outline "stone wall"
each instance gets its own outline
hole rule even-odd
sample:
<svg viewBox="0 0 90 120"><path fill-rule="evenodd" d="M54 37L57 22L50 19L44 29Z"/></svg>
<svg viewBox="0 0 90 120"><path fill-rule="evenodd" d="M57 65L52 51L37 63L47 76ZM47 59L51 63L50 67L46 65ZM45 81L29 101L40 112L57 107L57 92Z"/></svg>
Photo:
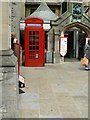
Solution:
<svg viewBox="0 0 90 120"><path fill-rule="evenodd" d="M18 79L16 79L17 74L15 73L17 73L15 67L0 67L0 79L1 77L0 82L0 89L2 86L2 90L0 92L2 91L0 98L2 98L2 101L0 103L1 108L0 109L2 111L1 115L3 115L0 117L5 118L17 118L18 116L18 97L19 99L18 94L18 86L17 88L18 84Z"/></svg>
<svg viewBox="0 0 90 120"><path fill-rule="evenodd" d="M10 45L11 37L11 3L9 2L0 2L0 17L1 15L0 24L1 28L0 28L1 30L0 39L1 37L0 42L0 118L14 118L18 117L18 97L19 93L18 84L18 79L17 72L18 74L17 65L17 59L14 55L12 50L11 49L11 43Z"/></svg>
<svg viewBox="0 0 90 120"><path fill-rule="evenodd" d="M88 2L89 6L89 13L88 14L90 18L90 1Z"/></svg>
<svg viewBox="0 0 90 120"><path fill-rule="evenodd" d="M55 2L58 2L58 0L24 0L27 2L53 2L51 3Z"/></svg>
<svg viewBox="0 0 90 120"><path fill-rule="evenodd" d="M20 16L20 2L12 2L11 5L11 31L16 33L16 36L19 41L19 28L20 24L19 26Z"/></svg>
<svg viewBox="0 0 90 120"><path fill-rule="evenodd" d="M1 30L0 35L0 50L6 50L10 48L10 26L11 28L10 23L10 4L7 2L0 2L0 16L3 16L1 17L0 17L1 21L0 19L0 32Z"/></svg>
<svg viewBox="0 0 90 120"><path fill-rule="evenodd" d="M25 18L25 0L20 0L18 3L18 0L16 1L11 3L11 31L16 33L16 36L19 41L20 37L20 32L19 34L20 30L19 31L20 28L20 20L24 20Z"/></svg>

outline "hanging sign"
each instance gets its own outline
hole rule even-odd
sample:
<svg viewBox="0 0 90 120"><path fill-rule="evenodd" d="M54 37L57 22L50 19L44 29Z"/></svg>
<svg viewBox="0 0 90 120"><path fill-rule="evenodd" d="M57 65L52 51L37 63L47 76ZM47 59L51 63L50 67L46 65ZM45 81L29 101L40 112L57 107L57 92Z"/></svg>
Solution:
<svg viewBox="0 0 90 120"><path fill-rule="evenodd" d="M63 56L65 56L67 52L67 37L60 37L60 54Z"/></svg>

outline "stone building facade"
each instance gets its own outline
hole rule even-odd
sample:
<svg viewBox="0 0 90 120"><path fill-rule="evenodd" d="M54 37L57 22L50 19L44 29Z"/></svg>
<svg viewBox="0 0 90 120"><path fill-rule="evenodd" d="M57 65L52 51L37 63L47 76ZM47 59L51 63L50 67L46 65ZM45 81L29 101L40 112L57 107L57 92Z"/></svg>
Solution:
<svg viewBox="0 0 90 120"><path fill-rule="evenodd" d="M80 3L74 3L70 2L72 3L68 3L68 10L64 13L66 14L62 14L56 21L52 22L52 27L53 25L52 29L56 32L53 33L60 33L57 35L55 35L54 39L55 43L56 41L58 42L56 43L55 44L55 55L60 57L55 57L56 62L59 62L59 59L61 62L62 58L62 56L61 58L59 47L61 46L59 46L61 38L60 40L59 36L65 37L65 32L70 33L68 32L73 32L73 43L71 42L70 41L69 46L70 48L71 43L73 47L72 48L70 51L70 53L72 52L74 58L78 58L79 56L79 40L82 38L86 39L86 37L90 37L90 18L88 12L89 14L89 10L86 14L84 10L85 4L89 4L87 3L82 2ZM74 11L73 13L74 9L73 6L77 6L80 5L81 7L81 15L78 15L76 12L74 16ZM67 48L67 52L68 54L68 50L69 48ZM68 42L68 40L66 41ZM68 43L66 44L68 45ZM83 50L82 52L84 52ZM65 58L64 56L63 58Z"/></svg>
<svg viewBox="0 0 90 120"><path fill-rule="evenodd" d="M62 15L61 14L61 2L59 2L55 0L52 1L48 0L45 1L41 0L43 1L37 0L39 1L26 0L25 5L25 17L27 17L35 11L39 6L41 2L46 2L50 9L58 16Z"/></svg>
<svg viewBox="0 0 90 120"><path fill-rule="evenodd" d="M18 1L14 2L11 2L11 31L16 33L16 36L19 42L20 36L20 32L19 34L20 28L20 20L23 20L25 17L25 1L24 0L20 0L18 3ZM18 11L17 12L17 10L18 10Z"/></svg>
<svg viewBox="0 0 90 120"><path fill-rule="evenodd" d="M65 60L64 58L66 57L71 58L78 58L79 56L79 40L83 37L85 39L90 36L90 11L89 7L90 2L86 1L79 0L69 1L71 2L62 1L64 2L53 0L55 1L46 0L48 1L45 1L50 8L52 5L53 9L55 7L55 11L53 12L60 17L56 19L51 21L51 28L47 33L47 51L51 52L53 55L52 61L55 63L58 63ZM62 57L60 54L60 36L64 37L68 34L70 40L67 41L69 41L68 44L69 44L67 53L65 57ZM33 13L30 11L35 11L33 10L32 10L32 6L35 10L36 9L42 1L39 0L39 1L26 0L25 5L25 13L26 17L31 15L29 14ZM78 6L77 10L80 6L81 13L79 15L76 13L74 14L77 14L75 17L73 12L75 7L77 7ZM70 46L72 46L71 50L69 50ZM52 7L51 10L53 10ZM76 12L78 11L76 10L75 10ZM58 11L58 12L54 12L56 11ZM76 17L79 16L81 17ZM58 6L58 10L57 8ZM54 4L54 7L53 6Z"/></svg>

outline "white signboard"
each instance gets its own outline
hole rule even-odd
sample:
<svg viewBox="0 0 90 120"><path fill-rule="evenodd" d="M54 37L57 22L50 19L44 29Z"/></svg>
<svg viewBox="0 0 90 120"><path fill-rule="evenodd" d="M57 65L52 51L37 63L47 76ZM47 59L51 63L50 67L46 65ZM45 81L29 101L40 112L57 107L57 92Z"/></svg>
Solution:
<svg viewBox="0 0 90 120"><path fill-rule="evenodd" d="M24 30L25 28L25 23L20 23L20 30Z"/></svg>
<svg viewBox="0 0 90 120"><path fill-rule="evenodd" d="M41 26L41 24L27 24L27 26Z"/></svg>
<svg viewBox="0 0 90 120"><path fill-rule="evenodd" d="M60 54L63 56L65 56L67 52L67 37L61 37L60 42Z"/></svg>
<svg viewBox="0 0 90 120"><path fill-rule="evenodd" d="M44 31L45 30L49 30L50 28L50 24L45 24L47 23L43 24Z"/></svg>
<svg viewBox="0 0 90 120"><path fill-rule="evenodd" d="M90 37L86 37L86 45L88 43L88 39L90 39Z"/></svg>
<svg viewBox="0 0 90 120"><path fill-rule="evenodd" d="M25 83L25 78L23 76L19 75L19 80L21 83Z"/></svg>

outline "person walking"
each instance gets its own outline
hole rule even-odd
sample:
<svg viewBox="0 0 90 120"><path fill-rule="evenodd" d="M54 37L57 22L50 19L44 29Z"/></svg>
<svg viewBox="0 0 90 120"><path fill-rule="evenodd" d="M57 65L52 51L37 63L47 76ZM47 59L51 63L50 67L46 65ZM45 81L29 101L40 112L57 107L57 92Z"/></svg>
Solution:
<svg viewBox="0 0 90 120"><path fill-rule="evenodd" d="M90 40L89 38L87 45L86 43L84 51L85 55L84 55L88 60L88 66L85 67L85 70L90 70Z"/></svg>
<svg viewBox="0 0 90 120"><path fill-rule="evenodd" d="M78 40L79 44L78 57L79 60L81 60L81 58L84 58L84 53L85 43L86 41L84 37L83 36L80 40L79 38L79 42Z"/></svg>
<svg viewBox="0 0 90 120"><path fill-rule="evenodd" d="M11 47L14 52L15 44L16 43L18 43L18 40L16 39L16 35L13 31L11 34Z"/></svg>

